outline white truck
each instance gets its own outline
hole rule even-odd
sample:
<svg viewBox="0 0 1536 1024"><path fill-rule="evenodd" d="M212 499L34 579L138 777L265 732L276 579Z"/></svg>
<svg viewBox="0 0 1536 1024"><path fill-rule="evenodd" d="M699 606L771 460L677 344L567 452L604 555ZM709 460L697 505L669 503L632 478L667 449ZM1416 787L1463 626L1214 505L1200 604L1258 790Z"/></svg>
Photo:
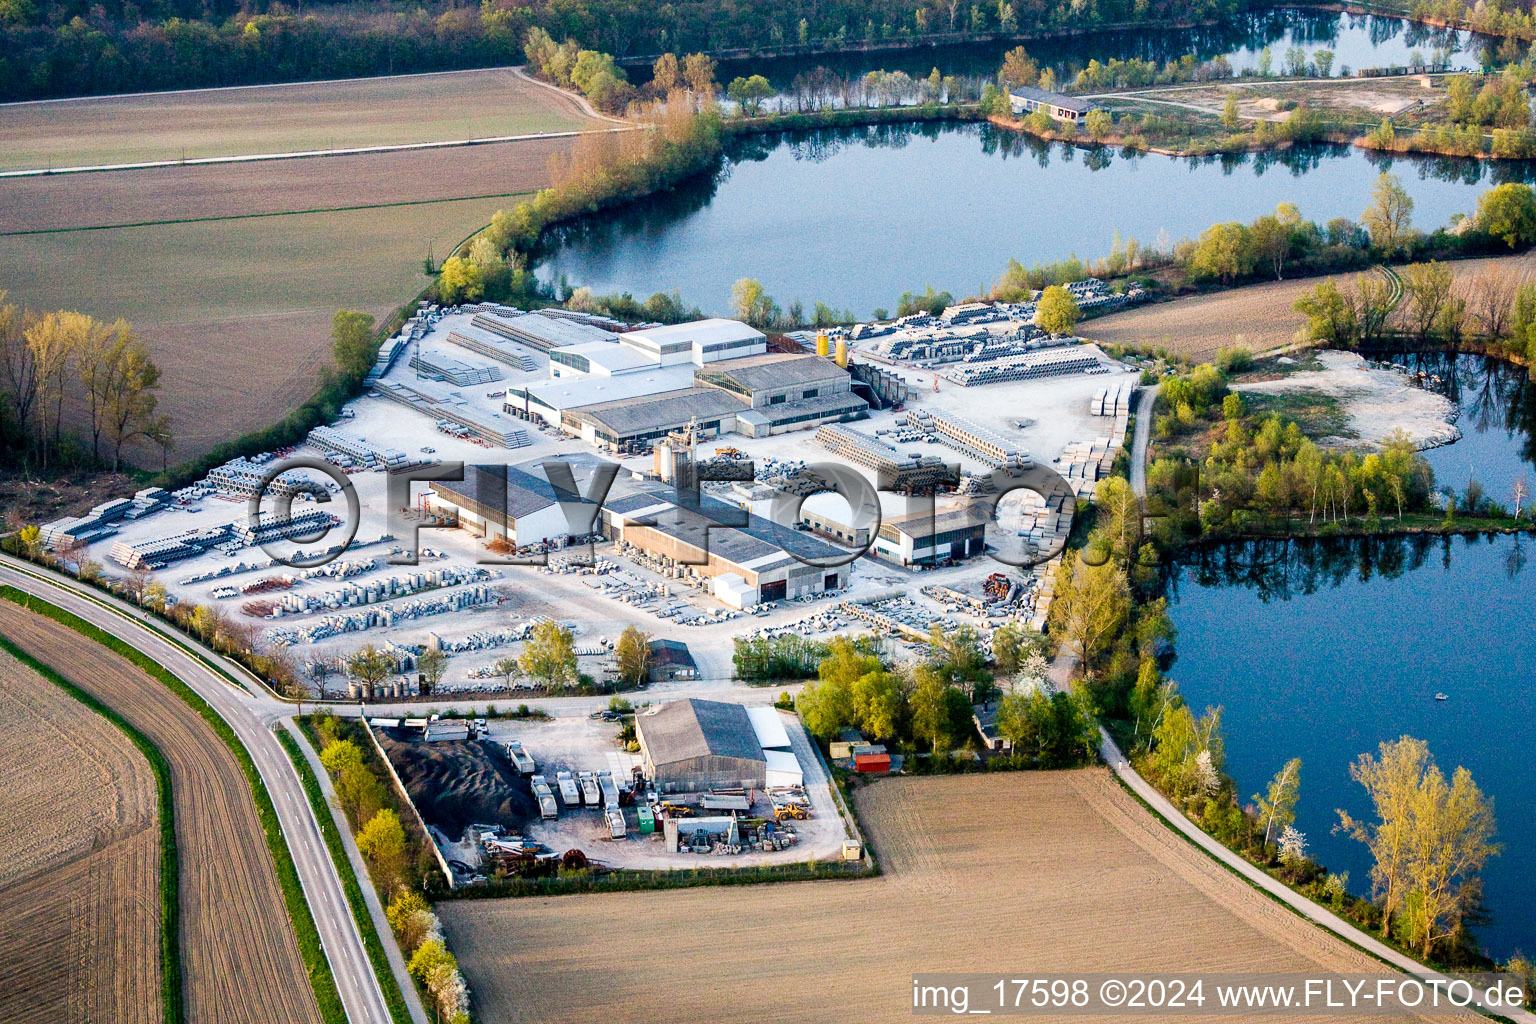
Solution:
<svg viewBox="0 0 1536 1024"><path fill-rule="evenodd" d="M619 791L610 771L599 771L596 779L600 794L602 805L606 808L615 809L619 808Z"/></svg>
<svg viewBox="0 0 1536 1024"><path fill-rule="evenodd" d="M611 839L624 839L627 834L627 828L622 810L615 805L607 808L604 812L610 831Z"/></svg>
<svg viewBox="0 0 1536 1024"><path fill-rule="evenodd" d="M563 802L569 807L580 806L581 802L580 790L571 771L559 771L557 775L557 782Z"/></svg>
<svg viewBox="0 0 1536 1024"><path fill-rule="evenodd" d="M595 807L599 805L599 791L594 774L590 771L584 771L577 774L584 805Z"/></svg>
<svg viewBox="0 0 1536 1024"><path fill-rule="evenodd" d="M533 774L536 770L536 763L534 758L526 752L521 742L513 740L506 744L507 755L513 763L519 774Z"/></svg>
<svg viewBox="0 0 1536 1024"><path fill-rule="evenodd" d="M535 797L540 805L541 817L546 820L555 819L558 815L558 809L555 797L543 775L533 775L530 780L531 786Z"/></svg>

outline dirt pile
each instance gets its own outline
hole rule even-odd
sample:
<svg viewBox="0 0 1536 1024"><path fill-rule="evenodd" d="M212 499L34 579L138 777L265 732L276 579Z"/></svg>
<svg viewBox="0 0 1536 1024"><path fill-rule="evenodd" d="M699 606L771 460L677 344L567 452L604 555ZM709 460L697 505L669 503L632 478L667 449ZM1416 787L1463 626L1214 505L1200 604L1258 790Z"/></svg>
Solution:
<svg viewBox="0 0 1536 1024"><path fill-rule="evenodd" d="M385 729L380 735L382 745L411 798L427 823L456 839L471 822L498 823L515 830L539 815L529 782L519 775L503 751L495 744L477 740L425 742L402 738Z"/></svg>

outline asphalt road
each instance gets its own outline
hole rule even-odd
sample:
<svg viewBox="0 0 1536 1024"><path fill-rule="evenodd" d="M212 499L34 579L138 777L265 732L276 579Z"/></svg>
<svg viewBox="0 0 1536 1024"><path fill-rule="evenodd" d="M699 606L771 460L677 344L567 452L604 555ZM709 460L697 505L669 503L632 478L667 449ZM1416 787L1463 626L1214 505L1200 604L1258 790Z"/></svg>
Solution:
<svg viewBox="0 0 1536 1024"><path fill-rule="evenodd" d="M105 606L108 600L86 592L73 582L40 575L8 557L0 557L0 581L65 609L126 642L169 670L207 701L230 726L250 754L270 794L351 1024L390 1024L390 1016L347 903L336 870L323 841L295 768L259 712L261 703L286 707L268 698L258 698L229 682L156 630L139 624ZM180 699L167 692L166 700Z"/></svg>

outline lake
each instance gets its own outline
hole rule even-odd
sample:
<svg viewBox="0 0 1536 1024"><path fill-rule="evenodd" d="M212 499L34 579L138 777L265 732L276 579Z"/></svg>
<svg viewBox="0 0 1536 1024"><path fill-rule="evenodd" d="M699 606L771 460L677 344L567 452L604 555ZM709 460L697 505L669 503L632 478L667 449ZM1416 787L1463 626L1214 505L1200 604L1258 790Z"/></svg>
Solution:
<svg viewBox="0 0 1536 1024"><path fill-rule="evenodd" d="M1340 807L1358 816L1370 813L1363 791L1348 775L1348 767L1360 754L1407 733L1424 740L1446 774L1463 764L1494 801L1503 853L1492 860L1483 877L1490 918L1475 933L1495 957L1536 949L1536 746L1529 737L1536 714L1536 563L1536 537L1378 539L1369 541L1295 541L1262 557L1238 544L1192 554L1173 570L1169 588L1179 656L1170 671L1193 708L1223 707L1228 766L1243 798L1259 792L1288 757L1304 761L1297 827L1306 833L1312 854L1333 870L1348 870L1353 892L1368 894L1370 858L1362 844L1331 832ZM1424 355L1417 359L1453 381L1465 439L1427 454L1441 483L1464 489L1467 469L1474 467L1490 498L1508 503L1511 484L1521 473L1535 478L1530 425L1536 420L1536 392L1520 369L1470 356Z"/></svg>
<svg viewBox="0 0 1536 1024"><path fill-rule="evenodd" d="M1358 218L1381 171L1399 174L1415 199L1414 225L1427 229L1446 224L1453 213L1473 211L1479 193L1502 180L1532 180L1533 166L1440 158L1392 157L1343 146L1311 146L1275 153L1192 159L1055 145L983 124L905 124L733 138L724 168L716 175L565 228L539 270L542 279L643 296L673 289L710 314L729 312L731 285L741 277L758 278L783 307L798 297L809 308L817 299L867 318L875 308L895 309L899 294L932 284L959 297L984 290L1013 258L1027 265L1076 256L1086 259L1106 256L1117 232L1146 246L1197 235L1214 222L1252 219L1292 200L1309 219Z"/></svg>

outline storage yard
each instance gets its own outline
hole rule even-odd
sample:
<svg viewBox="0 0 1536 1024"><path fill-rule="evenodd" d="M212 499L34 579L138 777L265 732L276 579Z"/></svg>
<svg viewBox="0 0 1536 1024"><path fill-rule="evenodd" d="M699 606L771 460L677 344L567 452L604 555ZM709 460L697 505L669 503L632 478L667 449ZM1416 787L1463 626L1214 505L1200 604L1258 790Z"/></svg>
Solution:
<svg viewBox="0 0 1536 1024"><path fill-rule="evenodd" d="M448 901L437 908L474 996L477 1016L500 1021L610 1021L616 1010L633 1022L741 1017L744 986L762 994L750 999L752 1020L910 1020L912 972L1142 972L1187 970L1281 972L1376 972L1379 964L1266 898L1152 818L1100 768L1086 770L881 781L858 789L853 800L883 874L867 879L524 899ZM644 998L661 979L688 981L666 986L665 998Z"/></svg>
<svg viewBox="0 0 1536 1024"><path fill-rule="evenodd" d="M175 597L213 605L269 643L289 647L320 681L363 642L383 647L405 674L428 646L452 655L440 693L507 691L489 668L500 656L517 655L531 623L548 616L574 629L585 672L599 679L613 639L629 621L689 643L702 679L727 679L733 636L790 625L825 632L860 620L885 629L890 621L867 603L904 593L907 638L918 644L932 622L971 621L985 630L1012 616L1040 627L1050 598L1050 564L1020 571L979 559L987 549L1018 561L1053 551L1070 529L1075 500L1091 494L1123 445L1136 377L1094 346L1042 335L1028 322L1033 306L956 307L941 317L905 317L899 330L928 339L917 362L868 363L900 333L812 338L805 353L765 353L762 333L725 319L654 328L558 310L533 313L482 304L449 309L424 307L380 351L370 391L297 449L228 462L193 487L102 505L90 517L47 524L47 541L77 540L112 573L152 570ZM356 536L342 559L302 571L276 563L258 546L283 528L279 520L252 531L244 505L274 462L290 454L321 456L348 473L363 510ZM988 401L934 373L1014 357L1024 354L1069 355L1052 374L983 385ZM388 522L384 471L440 460L465 462L464 480L417 484L404 521ZM852 471L879 491L879 530L870 506L854 517L844 497L821 493L795 507L774 495L822 491L817 464ZM1049 465L1067 486L1048 499L1018 489L986 510L984 476ZM622 470L591 513L564 502L562 486L589 493L602 460L618 460ZM991 599L953 601L945 590L974 589L993 570L1008 580ZM341 507L295 503L293 522L335 523ZM423 548L418 565L393 565L417 528ZM569 484L550 477L543 463L554 455L572 467ZM675 488L701 477L701 502L681 503ZM275 492L297 488L306 475L294 471L276 480ZM826 601L814 623L795 604ZM940 488L932 515L915 494ZM381 696L409 696L416 690L391 682ZM509 554L549 565L500 565ZM845 551L868 546L868 555L848 565Z"/></svg>
<svg viewBox="0 0 1536 1024"><path fill-rule="evenodd" d="M269 1024L275 1020L319 1023L320 1017L289 922L266 843L261 841L262 827L245 775L232 753L196 711L154 680L104 647L66 627L27 612L9 602L0 602L0 633L120 713L166 756L171 772L181 876L181 923L186 1013L188 1020Z"/></svg>
<svg viewBox="0 0 1536 1024"><path fill-rule="evenodd" d="M160 1020L159 893L160 852L155 779L146 760L115 726L6 654L0 653L0 820L0 1021L29 1024L66 1020L102 1024L151 1024Z"/></svg>
<svg viewBox="0 0 1536 1024"><path fill-rule="evenodd" d="M606 870L667 870L840 860L850 833L832 793L830 778L808 735L795 717L765 706L682 699L641 707L635 719L641 738L640 753L626 751L616 740L620 716L558 716L549 720L489 720L483 726L452 720L374 719L375 730L445 857L460 884L470 884L521 857L558 858L573 849ZM759 766L745 778L728 772L680 779L670 767L652 762L669 750L692 754L691 742L704 749L720 725L707 722L701 732L665 748L647 724L688 716L696 706L741 718L726 741Z"/></svg>

